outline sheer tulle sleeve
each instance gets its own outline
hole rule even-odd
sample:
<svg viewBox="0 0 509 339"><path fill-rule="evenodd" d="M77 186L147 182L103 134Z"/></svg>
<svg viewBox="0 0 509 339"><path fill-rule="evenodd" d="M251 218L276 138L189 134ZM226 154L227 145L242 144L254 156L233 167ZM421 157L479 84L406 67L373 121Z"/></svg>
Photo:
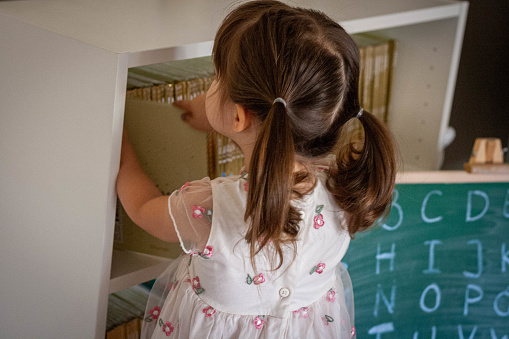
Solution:
<svg viewBox="0 0 509 339"><path fill-rule="evenodd" d="M181 246L184 252L189 253L198 250L202 250L208 239L211 227L213 210L212 201L212 189L209 177L203 179L186 183L181 188L170 195L168 202L169 212L174 226L180 241Z"/></svg>

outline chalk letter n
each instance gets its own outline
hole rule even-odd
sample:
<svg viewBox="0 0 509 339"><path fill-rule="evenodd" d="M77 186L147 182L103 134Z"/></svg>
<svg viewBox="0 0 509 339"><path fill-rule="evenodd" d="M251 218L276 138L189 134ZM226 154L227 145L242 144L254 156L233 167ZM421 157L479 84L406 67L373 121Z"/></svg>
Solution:
<svg viewBox="0 0 509 339"><path fill-rule="evenodd" d="M394 313L395 301L395 293L396 287L397 286L393 285L391 291L390 302L387 298L384 293L380 284L378 284L377 288L376 299L375 303L374 316L377 317L380 304L380 298L382 298L384 303L386 306L389 313L392 314Z"/></svg>

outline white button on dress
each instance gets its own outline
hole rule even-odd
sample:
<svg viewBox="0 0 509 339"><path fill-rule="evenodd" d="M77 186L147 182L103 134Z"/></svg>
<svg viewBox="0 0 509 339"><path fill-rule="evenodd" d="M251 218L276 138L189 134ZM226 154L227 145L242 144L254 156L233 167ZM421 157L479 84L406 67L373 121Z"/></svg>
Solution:
<svg viewBox="0 0 509 339"><path fill-rule="evenodd" d="M288 288L281 288L279 291L279 293L280 297L285 298L289 296L290 292Z"/></svg>

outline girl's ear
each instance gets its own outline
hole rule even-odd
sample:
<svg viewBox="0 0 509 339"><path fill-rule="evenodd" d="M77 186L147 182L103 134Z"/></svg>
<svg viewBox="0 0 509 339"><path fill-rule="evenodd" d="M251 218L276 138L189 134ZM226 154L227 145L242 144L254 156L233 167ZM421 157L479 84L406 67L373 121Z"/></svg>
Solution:
<svg viewBox="0 0 509 339"><path fill-rule="evenodd" d="M251 125L252 121L252 116L250 112L246 109L246 107L236 104L235 104L237 111L237 112L233 126L233 130L236 132L241 132L243 131Z"/></svg>

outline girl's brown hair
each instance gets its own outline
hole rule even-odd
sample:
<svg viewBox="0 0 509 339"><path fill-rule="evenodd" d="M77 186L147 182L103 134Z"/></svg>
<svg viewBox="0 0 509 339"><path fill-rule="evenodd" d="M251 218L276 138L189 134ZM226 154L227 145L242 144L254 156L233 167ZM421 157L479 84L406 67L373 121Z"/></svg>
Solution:
<svg viewBox="0 0 509 339"><path fill-rule="evenodd" d="M283 264L283 245L295 243L299 230L300 215L290 201L303 196L295 188L297 183L310 179L310 172L295 172L295 161L303 159L305 163L311 163L330 154L335 148L341 131L346 122L357 115L360 108L358 96L359 64L359 51L353 40L340 25L318 11L292 7L276 1L251 1L237 7L225 19L218 31L214 42L213 57L219 83L224 96L235 103L243 106L261 122L260 131L250 164L249 188L245 218L251 222L245 238L251 247L251 260L270 241L274 245L279 261L278 268ZM392 139L386 127L367 111L360 118L365 132L364 142L360 144L352 143L340 147L328 176L327 187L346 216L346 226L351 235L367 228L388 211L394 186L396 167ZM286 101L286 106L273 100L279 97Z"/></svg>

